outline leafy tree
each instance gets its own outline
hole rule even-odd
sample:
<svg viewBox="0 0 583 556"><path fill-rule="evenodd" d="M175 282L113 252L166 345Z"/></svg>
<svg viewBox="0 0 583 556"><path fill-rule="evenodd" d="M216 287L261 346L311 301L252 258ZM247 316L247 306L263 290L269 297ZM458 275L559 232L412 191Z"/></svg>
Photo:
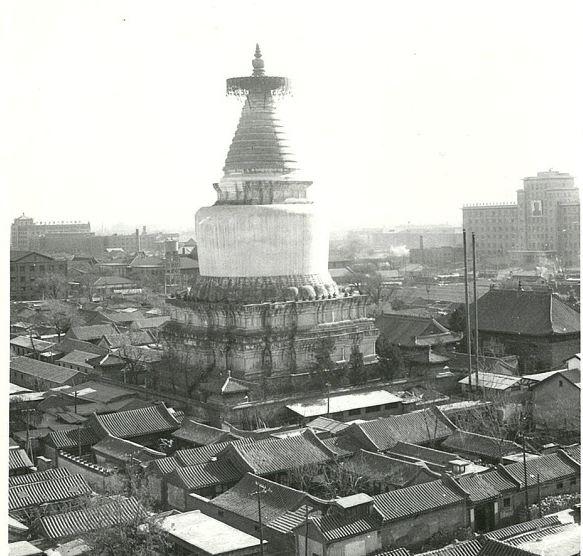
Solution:
<svg viewBox="0 0 583 556"><path fill-rule="evenodd" d="M379 305L381 301L384 287L383 284L383 279L379 272L375 270L371 270L370 272L358 272L354 273L353 278L355 284L361 294L368 296L369 300L373 306L373 311L376 312L379 310Z"/></svg>
<svg viewBox="0 0 583 556"><path fill-rule="evenodd" d="M390 343L385 337L381 336L377 340L376 345L376 349L379 359L378 366L380 374L385 379L392 379L401 375L405 369L405 365L401 350L397 345Z"/></svg>
<svg viewBox="0 0 583 556"><path fill-rule="evenodd" d="M348 378L351 385L365 384L368 379L367 370L364 364L364 357L358 346L355 344L352 348L348 366Z"/></svg>
<svg viewBox="0 0 583 556"><path fill-rule="evenodd" d="M332 359L332 353L334 349L335 343L334 339L329 336L325 336L317 340L317 342L314 353L314 362L310 369L310 379L312 387L319 389L323 387L329 375L331 370L335 368L336 364Z"/></svg>
<svg viewBox="0 0 583 556"><path fill-rule="evenodd" d="M39 287L41 294L44 298L60 299L66 296L68 289L68 282L66 277L64 274L56 273L47 273L39 278L37 281L37 286Z"/></svg>

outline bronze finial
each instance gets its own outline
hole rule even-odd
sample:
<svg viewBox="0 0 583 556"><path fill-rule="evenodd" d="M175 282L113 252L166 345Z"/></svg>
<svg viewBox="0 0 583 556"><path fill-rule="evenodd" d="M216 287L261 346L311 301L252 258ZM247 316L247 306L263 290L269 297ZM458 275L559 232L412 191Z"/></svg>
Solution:
<svg viewBox="0 0 583 556"><path fill-rule="evenodd" d="M252 62L253 68L253 76L259 76L264 75L264 62L262 59L262 54L258 43L257 42L255 51L254 58Z"/></svg>

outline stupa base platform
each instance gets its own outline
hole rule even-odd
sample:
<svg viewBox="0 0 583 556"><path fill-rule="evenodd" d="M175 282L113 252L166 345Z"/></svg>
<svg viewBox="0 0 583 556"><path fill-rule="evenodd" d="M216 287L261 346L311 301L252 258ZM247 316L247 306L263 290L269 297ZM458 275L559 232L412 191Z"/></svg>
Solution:
<svg viewBox="0 0 583 556"><path fill-rule="evenodd" d="M172 319L162 328L161 339L170 349L182 351L191 366L218 373L230 371L232 376L246 380L256 382L271 378L275 380L310 371L314 366L316 354L321 347L323 338L330 339L330 358L337 366L347 362L355 344L363 355L365 363L376 361L375 344L378 333L373 319L366 316L366 296L354 295L339 298L254 304L214 303L199 302L177 299L169 299Z"/></svg>

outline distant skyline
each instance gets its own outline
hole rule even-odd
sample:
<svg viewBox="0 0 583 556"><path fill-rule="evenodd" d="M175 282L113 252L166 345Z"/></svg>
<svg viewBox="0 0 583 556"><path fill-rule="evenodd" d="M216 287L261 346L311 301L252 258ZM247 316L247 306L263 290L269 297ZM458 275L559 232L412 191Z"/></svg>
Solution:
<svg viewBox="0 0 583 556"><path fill-rule="evenodd" d="M580 2L414 2L308 3L279 4L272 2L54 2L12 2L0 34L0 50L11 53L0 61L3 85L0 89L0 120L5 133L0 135L0 182L7 184L9 221L23 212L37 220L90 220L93 232L123 222L129 230L139 227L173 230L193 229L196 209L216 201L212 184L220 179L225 156L238 121L241 104L225 96L225 78L250 73L255 42L260 43L268 73L291 77L295 94L283 104L294 151L334 229L438 223L462 224L461 205L474 202L514 201L522 178L550 168L575 175L577 186L583 173L582 85L579 68L582 51L579 27L583 10Z"/></svg>

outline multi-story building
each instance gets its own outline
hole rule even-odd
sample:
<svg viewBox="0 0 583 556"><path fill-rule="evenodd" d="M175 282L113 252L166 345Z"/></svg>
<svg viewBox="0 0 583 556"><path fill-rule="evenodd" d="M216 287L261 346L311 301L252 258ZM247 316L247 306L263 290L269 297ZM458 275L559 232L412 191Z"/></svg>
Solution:
<svg viewBox="0 0 583 556"><path fill-rule="evenodd" d="M43 287L50 284L43 284L43 280L48 276L55 275L60 276L64 279L67 273L67 260L58 260L43 254L27 251L11 251L10 256L10 291L12 299L37 299L42 297ZM59 284L56 282L54 286L58 288Z"/></svg>
<svg viewBox="0 0 583 556"><path fill-rule="evenodd" d="M550 170L537 173L537 177L527 177L523 179L524 188L517 190L517 203L477 204L463 206L463 222L468 234L475 232L479 257L483 260L502 262L512 261L519 264L535 264L544 260L556 261L562 266L577 266L579 262L580 248L579 234L580 216L579 189L574 185L574 178L567 173Z"/></svg>
<svg viewBox="0 0 583 556"><path fill-rule="evenodd" d="M579 192L574 183L574 178L567 173L550 170L542 172L538 172L536 177L527 177L523 179L524 187L517 191L518 217L518 233L516 251L519 259L525 262L535 262L542 257L552 259L559 257L572 261L578 261L579 255L579 247L578 243L571 249L566 248L567 243L563 243L563 239L573 235L575 228L578 234L579 222ZM568 215L575 217L575 222L571 223L568 233L563 232L566 223L562 219Z"/></svg>
<svg viewBox="0 0 583 556"><path fill-rule="evenodd" d="M74 222L47 222L35 223L33 219L23 215L14 220L11 226L11 248L19 250L27 250L39 248L39 242L41 237L53 234L91 234L90 223Z"/></svg>
<svg viewBox="0 0 583 556"><path fill-rule="evenodd" d="M464 205L463 210L463 226L467 232L469 241L473 232L480 247L477 252L482 260L491 260L495 262L501 262L507 259L509 252L515 249L517 234L517 205L513 203L497 203L493 204L479 203L480 204Z"/></svg>

